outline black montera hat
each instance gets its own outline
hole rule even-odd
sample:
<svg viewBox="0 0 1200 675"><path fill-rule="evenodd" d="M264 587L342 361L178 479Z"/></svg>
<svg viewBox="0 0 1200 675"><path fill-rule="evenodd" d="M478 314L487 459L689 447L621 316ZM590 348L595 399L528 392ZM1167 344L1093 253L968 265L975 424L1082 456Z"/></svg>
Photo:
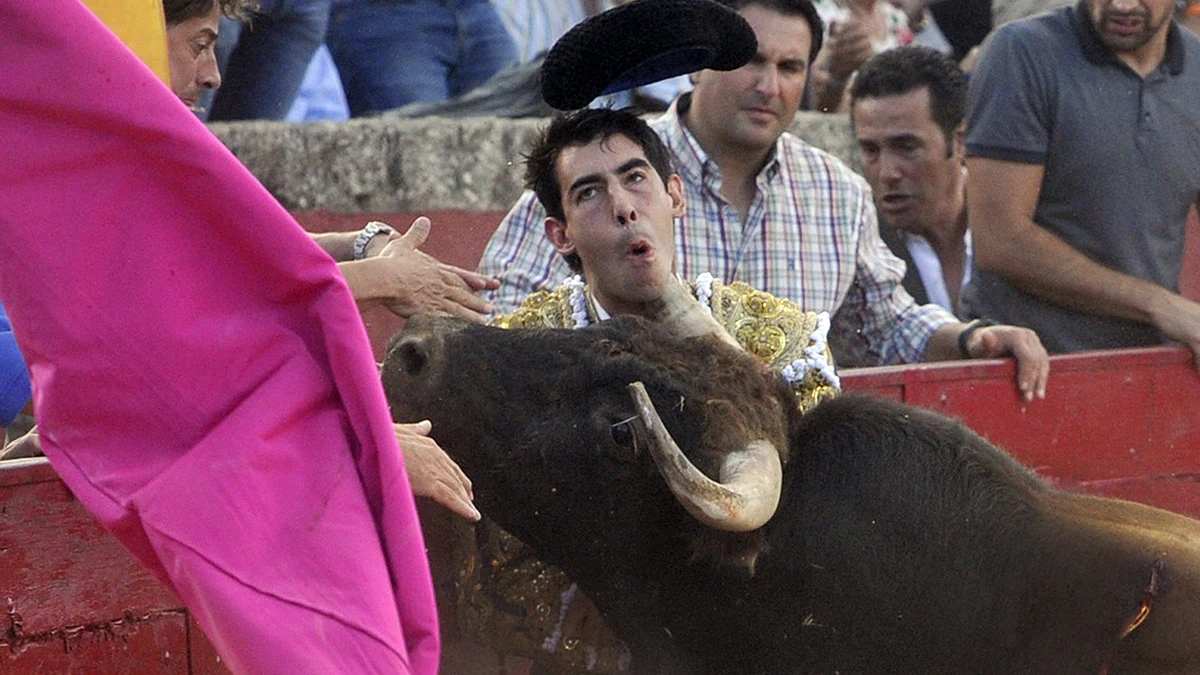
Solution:
<svg viewBox="0 0 1200 675"><path fill-rule="evenodd" d="M739 13L713 0L635 0L629 3L598 14L578 24L560 38L546 55L541 71L542 96L549 105L560 110L573 110L587 106L598 96L628 89L703 69L733 70L747 63L757 50L757 42L752 28Z"/></svg>

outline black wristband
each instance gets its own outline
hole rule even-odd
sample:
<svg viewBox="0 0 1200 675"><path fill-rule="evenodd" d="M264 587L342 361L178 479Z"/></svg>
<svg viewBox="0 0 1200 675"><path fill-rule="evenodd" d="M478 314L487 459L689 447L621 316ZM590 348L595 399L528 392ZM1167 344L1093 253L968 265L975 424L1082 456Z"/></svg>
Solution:
<svg viewBox="0 0 1200 675"><path fill-rule="evenodd" d="M972 357L968 349L968 345L971 335L980 328L996 325L995 322L985 318L981 318L972 321L967 324L966 328L961 331L958 337L958 346L960 354L963 359L970 359Z"/></svg>

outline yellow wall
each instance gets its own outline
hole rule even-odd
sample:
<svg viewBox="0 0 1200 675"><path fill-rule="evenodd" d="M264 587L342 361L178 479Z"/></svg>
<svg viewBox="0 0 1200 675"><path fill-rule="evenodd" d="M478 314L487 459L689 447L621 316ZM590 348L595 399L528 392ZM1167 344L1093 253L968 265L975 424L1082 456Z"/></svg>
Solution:
<svg viewBox="0 0 1200 675"><path fill-rule="evenodd" d="M161 0L82 0L86 5L133 51L143 60L160 79L169 84L169 71L164 17Z"/></svg>

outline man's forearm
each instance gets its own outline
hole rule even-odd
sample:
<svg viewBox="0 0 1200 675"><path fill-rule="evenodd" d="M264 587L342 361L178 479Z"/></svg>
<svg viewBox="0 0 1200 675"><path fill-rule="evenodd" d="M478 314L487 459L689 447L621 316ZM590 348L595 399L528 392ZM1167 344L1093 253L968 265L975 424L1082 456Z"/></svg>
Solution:
<svg viewBox="0 0 1200 675"><path fill-rule="evenodd" d="M1162 312L1177 300L1172 293L1154 284L1114 270L1094 261L1058 236L1038 225L1034 220L1044 173L1044 166L973 157L968 159L968 221L974 240L974 261L980 270L998 275L1022 291L1067 308L1094 315L1114 317L1158 326L1163 319Z"/></svg>
<svg viewBox="0 0 1200 675"><path fill-rule="evenodd" d="M388 286L392 276L373 268L385 263L378 258L368 258L367 260L339 262L338 267L360 309L365 309L379 304L393 297L396 293L395 289Z"/></svg>
<svg viewBox="0 0 1200 675"><path fill-rule="evenodd" d="M310 237L328 254L336 261L343 262L353 260L353 247L358 231L340 232L309 233Z"/></svg>
<svg viewBox="0 0 1200 675"><path fill-rule="evenodd" d="M958 338L961 332L966 328L966 324L959 322L952 322L943 325L933 332L926 347L924 362L954 360L963 358L958 347Z"/></svg>
<svg viewBox="0 0 1200 675"><path fill-rule="evenodd" d="M355 260L355 243L363 231L359 231L341 232L309 233L310 237L328 254L336 261L340 263ZM363 258L369 258L378 255L390 240L389 231L385 229L376 234L366 241Z"/></svg>
<svg viewBox="0 0 1200 675"><path fill-rule="evenodd" d="M1019 289L1053 303L1085 313L1114 317L1156 325L1158 313L1174 294L1158 285L1109 268L1094 261L1052 233L1030 221L1011 230L1021 232L1019 237L989 237L981 241L976 238L975 259L979 269L999 275Z"/></svg>

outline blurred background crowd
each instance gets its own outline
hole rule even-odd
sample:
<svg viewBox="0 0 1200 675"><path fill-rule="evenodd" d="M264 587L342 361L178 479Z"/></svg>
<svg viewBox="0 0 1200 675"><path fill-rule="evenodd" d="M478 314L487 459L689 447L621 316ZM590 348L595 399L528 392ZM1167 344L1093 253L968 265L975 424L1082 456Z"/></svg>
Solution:
<svg viewBox="0 0 1200 675"><path fill-rule="evenodd" d="M262 0L248 24L223 17L216 51L223 84L201 102L209 121L260 119L299 121L341 120L386 112L407 116L485 114L515 117L548 114L537 93L537 68L544 53L562 35L585 18L630 0ZM826 26L825 45L814 67L803 107L823 111L845 111L850 78L870 56L899 45L922 44L951 56L969 73L978 47L995 26L1068 4L1070 0L817 0L815 4ZM647 111L662 110L689 85L687 78L678 78L596 103L600 105L632 105ZM1200 31L1200 2L1179 0L1180 22Z"/></svg>

